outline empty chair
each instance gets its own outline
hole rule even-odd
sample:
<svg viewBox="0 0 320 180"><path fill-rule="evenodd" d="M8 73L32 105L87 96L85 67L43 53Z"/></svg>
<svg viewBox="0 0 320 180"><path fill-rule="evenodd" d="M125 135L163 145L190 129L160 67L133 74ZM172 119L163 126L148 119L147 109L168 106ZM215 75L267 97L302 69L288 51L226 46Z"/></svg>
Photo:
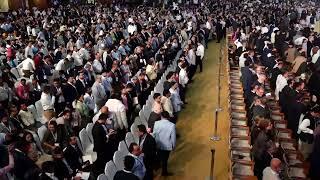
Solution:
<svg viewBox="0 0 320 180"><path fill-rule="evenodd" d="M106 178L108 177L104 174L100 174L97 178L97 180L109 180L109 178Z"/></svg>
<svg viewBox="0 0 320 180"><path fill-rule="evenodd" d="M251 161L251 149L249 148L232 148L230 154L231 152L231 159L240 159L244 160Z"/></svg>
<svg viewBox="0 0 320 180"><path fill-rule="evenodd" d="M127 147L129 147L131 143L135 142L135 140L134 136L131 132L127 132L126 135L125 140Z"/></svg>
<svg viewBox="0 0 320 180"><path fill-rule="evenodd" d="M36 101L35 104L35 109L36 107L38 117L43 118L43 109L41 101L39 100L40 101Z"/></svg>
<svg viewBox="0 0 320 180"><path fill-rule="evenodd" d="M231 147L246 148L250 148L250 137L235 137L237 138L232 137L232 139L230 141Z"/></svg>
<svg viewBox="0 0 320 180"><path fill-rule="evenodd" d="M105 168L104 174L105 172L105 175L109 178L107 179L113 180L115 175L117 171L117 168L112 160L111 160L107 162Z"/></svg>
<svg viewBox="0 0 320 180"><path fill-rule="evenodd" d="M119 151L124 155L130 154L129 153L128 148L124 140L120 142L118 146L118 151Z"/></svg>
<svg viewBox="0 0 320 180"><path fill-rule="evenodd" d="M253 162L249 161L233 160L232 164L232 168L231 170L233 175L236 176L252 176L254 175L253 168L253 164L254 166Z"/></svg>
<svg viewBox="0 0 320 180"><path fill-rule="evenodd" d="M35 106L34 105L30 105L29 107L28 105L28 110L32 113L35 118L36 121L42 123L40 124L45 124L46 122L42 116L41 118L37 112L37 110Z"/></svg>
<svg viewBox="0 0 320 180"><path fill-rule="evenodd" d="M238 127L232 127L231 130L231 135L234 136L248 136L249 134L249 128L247 127L242 127L236 126Z"/></svg>
<svg viewBox="0 0 320 180"><path fill-rule="evenodd" d="M231 125L234 126L247 126L247 120L245 119L231 119Z"/></svg>
<svg viewBox="0 0 320 180"><path fill-rule="evenodd" d="M92 130L94 125L93 123L92 123L88 123L86 127L86 130L88 135L91 142L92 144L93 142Z"/></svg>
<svg viewBox="0 0 320 180"><path fill-rule="evenodd" d="M18 69L16 68L11 68L10 72L11 70L11 72L17 79L21 77L21 75Z"/></svg>
<svg viewBox="0 0 320 180"><path fill-rule="evenodd" d="M113 161L117 169L117 171L119 170L123 170L124 168L124 159L125 155L119 151L117 151L114 153L113 160Z"/></svg>
<svg viewBox="0 0 320 180"><path fill-rule="evenodd" d="M93 145L90 141L87 131L83 128L79 133L79 136L81 143L84 155L85 154L92 153L93 151Z"/></svg>
<svg viewBox="0 0 320 180"><path fill-rule="evenodd" d="M42 141L47 130L47 127L44 125L43 125L39 128L38 129L38 134L40 142L42 142Z"/></svg>

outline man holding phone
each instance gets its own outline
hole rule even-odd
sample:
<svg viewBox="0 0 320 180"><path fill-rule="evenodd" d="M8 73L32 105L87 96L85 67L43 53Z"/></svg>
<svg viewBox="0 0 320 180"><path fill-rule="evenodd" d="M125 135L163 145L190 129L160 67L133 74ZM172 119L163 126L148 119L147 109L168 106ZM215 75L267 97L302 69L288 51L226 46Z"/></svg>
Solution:
<svg viewBox="0 0 320 180"><path fill-rule="evenodd" d="M109 139L111 135L115 134L115 132L113 129L109 129L106 127L106 123L108 119L109 118L107 114L101 113L97 121L95 123L92 130L92 134L94 142L94 149L93 149L97 154L97 159L95 163L95 173L100 174L104 172L104 169L105 165L108 161L112 159L113 151L110 142L109 144Z"/></svg>

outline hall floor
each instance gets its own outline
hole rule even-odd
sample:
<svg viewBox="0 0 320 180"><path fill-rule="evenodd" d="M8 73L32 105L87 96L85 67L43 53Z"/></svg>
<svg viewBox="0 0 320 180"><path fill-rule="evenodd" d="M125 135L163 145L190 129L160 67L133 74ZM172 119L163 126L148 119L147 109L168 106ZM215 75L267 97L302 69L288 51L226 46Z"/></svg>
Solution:
<svg viewBox="0 0 320 180"><path fill-rule="evenodd" d="M167 177L162 177L159 175L154 179L158 180L209 180L211 167L211 149L215 148L216 152L214 158L215 158L214 169L214 176L215 180L228 180L229 159L228 155L229 151L228 147L229 125L228 111L227 107L228 99L228 87L226 67L226 60L225 56L227 53L225 43L224 41L221 45L213 41L211 41L205 53L204 66L204 71L199 74L199 68L194 78L194 82L189 85L186 97L188 103L183 111L179 115L177 126L177 132L179 136L177 139L177 148L170 154L169 165L169 172L173 173L173 176ZM222 56L221 75L221 104L222 110L219 114L218 127L218 135L222 138L217 143L210 140L213 135L215 112L214 112L217 107L218 93L217 89L218 79L218 65L220 54L220 46L224 48Z"/></svg>

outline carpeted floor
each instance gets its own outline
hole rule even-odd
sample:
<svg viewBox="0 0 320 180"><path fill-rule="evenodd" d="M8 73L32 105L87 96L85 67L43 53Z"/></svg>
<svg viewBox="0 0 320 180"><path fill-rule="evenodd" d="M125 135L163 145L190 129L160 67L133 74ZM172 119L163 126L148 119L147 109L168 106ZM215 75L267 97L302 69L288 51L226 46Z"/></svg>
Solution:
<svg viewBox="0 0 320 180"><path fill-rule="evenodd" d="M169 161L169 172L173 172L173 176L167 177L162 177L159 175L154 179L161 180L167 179L170 180L200 180L209 179L211 166L211 149L215 147L216 151L215 155L214 174L215 180L224 180L228 179L229 159L228 141L229 131L229 122L227 106L228 99L227 94L227 90L226 61L225 57L223 60L221 72L224 76L221 76L221 106L223 110L219 115L218 133L221 137L221 141L215 142L211 141L210 138L213 134L214 118L214 111L217 106L217 88L218 64L220 53L220 45L213 41L209 43L209 47L206 51L204 62L204 71L199 74L199 68L193 82L188 88L187 97L188 103L183 111L180 113L177 124L177 132L179 136L176 149L171 153Z"/></svg>

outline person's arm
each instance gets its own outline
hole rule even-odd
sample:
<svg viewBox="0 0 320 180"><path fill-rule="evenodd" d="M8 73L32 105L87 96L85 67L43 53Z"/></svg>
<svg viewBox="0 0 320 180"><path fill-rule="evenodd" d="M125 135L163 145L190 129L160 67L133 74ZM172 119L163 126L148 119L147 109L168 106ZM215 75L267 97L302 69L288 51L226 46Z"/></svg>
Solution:
<svg viewBox="0 0 320 180"><path fill-rule="evenodd" d="M170 135L170 139L172 144L172 149L174 149L176 145L176 129L175 125L174 125Z"/></svg>
<svg viewBox="0 0 320 180"><path fill-rule="evenodd" d="M6 166L0 169L0 177L11 171L12 168L13 170L14 166L14 160L13 156L9 151L9 164Z"/></svg>
<svg viewBox="0 0 320 180"><path fill-rule="evenodd" d="M309 129L308 126L310 126L310 120L308 119L304 119L299 126L299 130L300 130L305 133L313 134L313 130Z"/></svg>
<svg viewBox="0 0 320 180"><path fill-rule="evenodd" d="M128 125L126 113L125 108L122 108L124 109L120 112L121 120L126 130L128 130Z"/></svg>

